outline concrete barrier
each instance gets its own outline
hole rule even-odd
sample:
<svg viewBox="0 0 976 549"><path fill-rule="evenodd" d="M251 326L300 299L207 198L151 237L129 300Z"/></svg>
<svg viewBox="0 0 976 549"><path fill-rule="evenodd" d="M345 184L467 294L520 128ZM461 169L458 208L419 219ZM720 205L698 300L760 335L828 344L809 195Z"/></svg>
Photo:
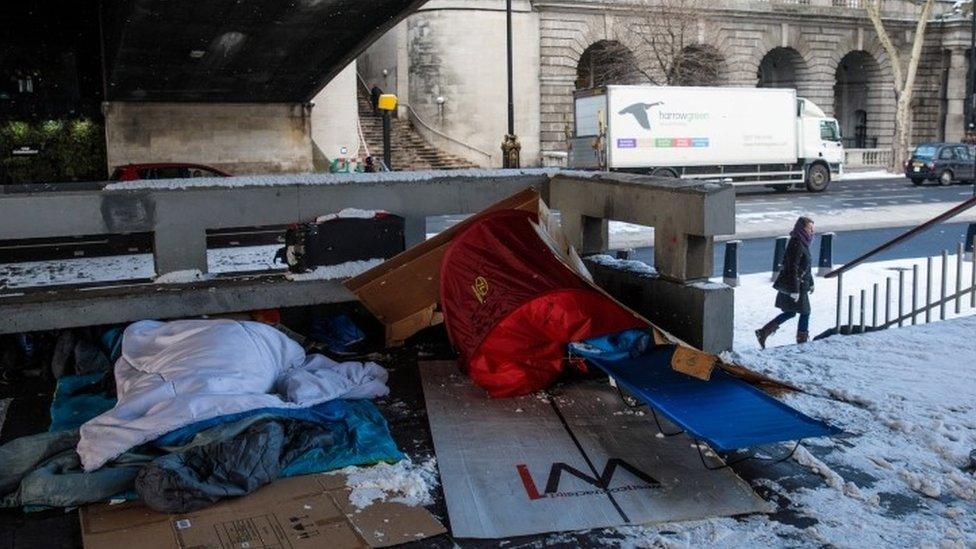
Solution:
<svg viewBox="0 0 976 549"><path fill-rule="evenodd" d="M628 269L608 261L596 261L592 258L585 258L584 262L593 276L595 282L614 297L651 321L688 343L707 352L718 353L732 349L734 320L734 289L726 285L709 282L677 282L654 275Z"/></svg>
<svg viewBox="0 0 976 549"><path fill-rule="evenodd" d="M603 251L608 248L608 221L613 220L655 227L654 267L662 277L678 281L709 278L713 271L713 236L735 233L735 194L732 185L617 173L600 173L559 172L550 181L550 207L561 212L561 222L568 239L583 254Z"/></svg>
<svg viewBox="0 0 976 549"><path fill-rule="evenodd" d="M655 266L661 274L652 280L631 280L627 274L614 274L612 268L600 269L597 282L628 303L620 278L640 290L632 296L648 318L707 351L725 350L732 344L731 288L694 282L711 275L713 236L734 233L734 190L727 184L700 183L633 175L530 169L526 170L463 170L446 172L264 176L232 178L141 181L67 191L0 194L0 239L22 239L143 232L153 233L156 274L188 270L207 271L206 231L212 229L290 224L349 207L386 210L404 216L407 245L424 240L427 216L470 214L525 188L536 187L553 209L561 212L563 225L571 242L583 252L601 252L608 248L607 227L610 219L652 226L656 229ZM289 281L279 274L227 275L187 284L118 284L103 288L46 288L0 293L0 333L60 328L152 318L169 318L351 300L352 296L335 280Z"/></svg>

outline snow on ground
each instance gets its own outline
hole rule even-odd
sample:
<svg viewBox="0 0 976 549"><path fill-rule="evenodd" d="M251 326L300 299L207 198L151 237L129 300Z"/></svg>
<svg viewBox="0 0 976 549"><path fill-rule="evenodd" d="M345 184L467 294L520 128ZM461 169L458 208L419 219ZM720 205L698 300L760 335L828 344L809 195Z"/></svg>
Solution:
<svg viewBox="0 0 976 549"><path fill-rule="evenodd" d="M155 276L153 254L130 254L124 255L0 264L0 287L15 288L100 282L114 282L143 279L153 279ZM275 252L282 246L276 245L212 249L208 250L208 274L221 274L235 272L247 272L285 269L285 265L273 263ZM167 273L172 279L157 280L157 282L192 282L173 273Z"/></svg>
<svg viewBox="0 0 976 549"><path fill-rule="evenodd" d="M976 475L968 466L976 445L976 316L919 326L913 326L862 335L835 337L806 344L728 354L727 358L774 377L791 381L806 392L783 396L786 403L844 429L845 436L804 441L791 460L822 478L818 484L787 490L774 481L761 479L756 483L788 499L789 511L817 522L801 529L764 515L607 530L606 543L624 547L737 547L741 546L878 547L976 547Z"/></svg>
<svg viewBox="0 0 976 549"><path fill-rule="evenodd" d="M328 474L343 474L347 476L347 485L351 490L349 497L351 504L360 509L370 506L376 501L389 501L402 503L412 506L425 506L433 503L432 492L438 485L438 477L435 458L431 458L417 465L407 458L393 465L382 463L367 467L351 466Z"/></svg>
<svg viewBox="0 0 976 549"><path fill-rule="evenodd" d="M283 246L277 244L269 245L225 248L208 249L208 272L216 274L250 271L279 270L287 266L279 262L275 263L274 259L276 252Z"/></svg>
<svg viewBox="0 0 976 549"><path fill-rule="evenodd" d="M846 171L839 179L847 181L854 180L877 179L888 178L905 178L905 174L901 173L893 173L883 169L876 169L878 170L860 171Z"/></svg>
<svg viewBox="0 0 976 549"><path fill-rule="evenodd" d="M61 260L9 263L0 265L0 287L15 288L68 284L103 282L138 279L152 279L155 275L152 254L131 254L106 257L97 257Z"/></svg>
<svg viewBox="0 0 976 549"><path fill-rule="evenodd" d="M819 520L815 528L819 537L831 545L870 546L890 545L913 546L951 542L946 545L971 546L976 543L976 476L965 470L976 441L976 316L862 335L830 338L800 346L788 346L762 352L757 350L731 355L732 359L758 371L790 381L810 393L787 395L786 402L806 413L830 421L854 436L847 438L812 440L804 443L817 458L801 452L795 459L824 477L826 486L790 494L794 507ZM916 501L909 509L897 510L899 499Z"/></svg>
<svg viewBox="0 0 976 549"><path fill-rule="evenodd" d="M865 310L866 324L870 325L872 320L872 291L874 282L879 284L879 323L884 322L885 282L887 277L892 277L891 318L897 317L898 271L894 268L906 268L905 277L904 312L910 311L912 298L912 265L919 265L919 290L917 300L920 305L926 302L925 277L926 258L867 263L857 267L844 275L843 323L847 323L848 295L855 295L855 326L860 322L860 290L865 290L867 303ZM734 349L741 350L759 348L753 332L781 312L774 306L777 291L773 290L770 273L756 273L740 276L740 286L735 289L735 316ZM810 296L812 312L810 323L811 338L836 325L836 278L815 277L815 293ZM767 347L795 343L797 318L794 318L783 325L778 332L767 340ZM941 274L941 256L933 259L933 301L939 297ZM948 257L947 283L948 295L955 292L956 255ZM963 262L963 289L970 286L972 262ZM961 315L976 314L967 297L962 300ZM955 317L954 304L950 303L946 308L946 318ZM930 315L937 320L939 311L937 307ZM924 322L924 313L918 316L918 323Z"/></svg>

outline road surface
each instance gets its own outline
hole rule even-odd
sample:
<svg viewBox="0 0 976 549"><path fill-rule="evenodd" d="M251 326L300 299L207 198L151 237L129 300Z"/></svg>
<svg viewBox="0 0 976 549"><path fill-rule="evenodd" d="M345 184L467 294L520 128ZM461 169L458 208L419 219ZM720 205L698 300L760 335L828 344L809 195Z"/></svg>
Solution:
<svg viewBox="0 0 976 549"><path fill-rule="evenodd" d="M787 234L798 215L809 215L815 220L819 231L844 231L913 226L933 217L973 195L972 186L959 184L946 187L931 185L916 187L906 178L885 178L836 181L824 193L810 193L803 191L778 192L767 189L738 188L736 200L736 235L723 235L719 240L771 237ZM611 248L617 249L645 247L653 243L651 228L613 222L611 226ZM467 217L465 215L429 217L427 229L429 234L437 233ZM976 208L952 220L959 222L976 221Z"/></svg>

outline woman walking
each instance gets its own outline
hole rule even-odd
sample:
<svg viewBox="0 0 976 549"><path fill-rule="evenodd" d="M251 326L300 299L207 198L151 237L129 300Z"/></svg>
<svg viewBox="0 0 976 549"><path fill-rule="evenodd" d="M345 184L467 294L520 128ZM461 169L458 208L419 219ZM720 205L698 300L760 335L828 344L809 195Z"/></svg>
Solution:
<svg viewBox="0 0 976 549"><path fill-rule="evenodd" d="M778 291L774 306L784 311L771 321L755 332L760 345L764 350L767 338L777 331L781 324L799 314L796 343L806 343L809 338L809 321L811 310L809 295L814 291L814 281L811 270L811 254L809 249L814 233L814 222L806 217L799 217L791 231L784 258L782 268L772 287Z"/></svg>

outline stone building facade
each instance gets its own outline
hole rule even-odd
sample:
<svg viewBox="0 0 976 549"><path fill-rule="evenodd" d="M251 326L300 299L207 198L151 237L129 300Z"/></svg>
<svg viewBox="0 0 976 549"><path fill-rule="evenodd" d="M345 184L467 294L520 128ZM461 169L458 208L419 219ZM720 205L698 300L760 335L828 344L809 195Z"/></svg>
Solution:
<svg viewBox="0 0 976 549"><path fill-rule="evenodd" d="M839 120L848 148L879 148L891 145L894 124L895 98L891 64L858 0L717 0L700 4L688 46L712 51L716 85L790 87ZM400 116L410 116L419 132L435 144L482 166L498 166L501 162L500 145L506 122L505 35L504 0L432 0L367 50L357 61L362 79L398 93L405 106ZM572 96L588 54L611 43L620 52L637 57L637 64L654 64L630 22L653 13L655 2L678 2L670 0L514 0L516 131L521 140L523 165L557 164L566 148L566 133L572 122ZM953 2L938 2L927 31L913 102L912 142L961 139L965 129L970 24L966 18L953 10ZM883 17L904 65L909 57L919 7L909 0L886 0Z"/></svg>

